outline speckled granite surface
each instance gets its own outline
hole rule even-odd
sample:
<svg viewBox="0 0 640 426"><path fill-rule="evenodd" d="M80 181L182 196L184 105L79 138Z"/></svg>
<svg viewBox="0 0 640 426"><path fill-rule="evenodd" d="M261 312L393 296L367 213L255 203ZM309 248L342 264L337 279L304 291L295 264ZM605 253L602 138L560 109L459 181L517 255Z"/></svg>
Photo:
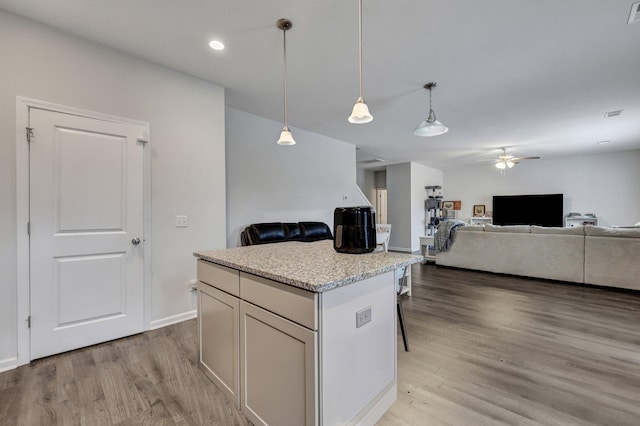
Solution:
<svg viewBox="0 0 640 426"><path fill-rule="evenodd" d="M333 240L324 240L316 242L284 242L226 249L194 252L194 256L211 262L315 292L321 292L394 270L404 266L423 261L423 256L388 252L375 252L364 254L349 254L337 253L333 248Z"/></svg>

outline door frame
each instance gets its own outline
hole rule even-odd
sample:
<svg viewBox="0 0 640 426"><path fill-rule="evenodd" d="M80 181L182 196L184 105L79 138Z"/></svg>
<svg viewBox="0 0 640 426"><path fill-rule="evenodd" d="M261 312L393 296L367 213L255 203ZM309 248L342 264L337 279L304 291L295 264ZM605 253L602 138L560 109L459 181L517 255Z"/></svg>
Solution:
<svg viewBox="0 0 640 426"><path fill-rule="evenodd" d="M29 121L29 108L37 108L95 119L123 124L132 124L141 126L145 128L144 136L143 167L143 277L144 298L143 302L144 330L148 330L150 326L150 270L151 225L150 213L150 123L96 112L34 99L18 96L16 102L16 192L17 266L16 323L17 345L17 366L29 364L31 360L30 341L30 331L28 321L30 314L30 238L27 232L30 210L29 198L30 194L29 179L29 150L26 132Z"/></svg>

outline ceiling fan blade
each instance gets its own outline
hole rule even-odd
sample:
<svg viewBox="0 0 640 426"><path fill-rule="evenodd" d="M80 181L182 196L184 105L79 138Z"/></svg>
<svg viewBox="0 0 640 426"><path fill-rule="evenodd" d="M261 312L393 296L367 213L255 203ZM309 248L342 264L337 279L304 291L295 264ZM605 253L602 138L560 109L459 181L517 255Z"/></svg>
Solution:
<svg viewBox="0 0 640 426"><path fill-rule="evenodd" d="M509 161L515 162L525 160L539 159L542 157L537 156L534 156L530 157L514 157Z"/></svg>

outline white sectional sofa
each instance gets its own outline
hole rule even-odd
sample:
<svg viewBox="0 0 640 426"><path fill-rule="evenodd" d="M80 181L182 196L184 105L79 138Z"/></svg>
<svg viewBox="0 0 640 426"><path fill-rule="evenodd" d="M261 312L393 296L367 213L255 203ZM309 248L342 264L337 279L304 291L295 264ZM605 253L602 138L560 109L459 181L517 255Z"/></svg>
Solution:
<svg viewBox="0 0 640 426"><path fill-rule="evenodd" d="M459 228L454 243L448 252L436 253L436 264L446 266L580 283L594 284L640 290L640 228L604 228L591 226L568 228L549 228L534 226L495 226L487 224L483 226L465 226Z"/></svg>
<svg viewBox="0 0 640 426"><path fill-rule="evenodd" d="M585 271L584 282L590 284L609 286L640 290L640 227L626 228L612 228L592 227L586 226L585 231Z"/></svg>

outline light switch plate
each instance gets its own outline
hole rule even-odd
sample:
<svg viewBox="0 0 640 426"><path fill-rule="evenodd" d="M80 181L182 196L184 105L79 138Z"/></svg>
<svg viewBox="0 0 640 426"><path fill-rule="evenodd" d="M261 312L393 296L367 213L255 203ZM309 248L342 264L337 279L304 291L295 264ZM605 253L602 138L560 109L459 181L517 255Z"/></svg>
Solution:
<svg viewBox="0 0 640 426"><path fill-rule="evenodd" d="M188 227L188 216L184 215L177 215L175 219L175 225L177 228L182 227Z"/></svg>

